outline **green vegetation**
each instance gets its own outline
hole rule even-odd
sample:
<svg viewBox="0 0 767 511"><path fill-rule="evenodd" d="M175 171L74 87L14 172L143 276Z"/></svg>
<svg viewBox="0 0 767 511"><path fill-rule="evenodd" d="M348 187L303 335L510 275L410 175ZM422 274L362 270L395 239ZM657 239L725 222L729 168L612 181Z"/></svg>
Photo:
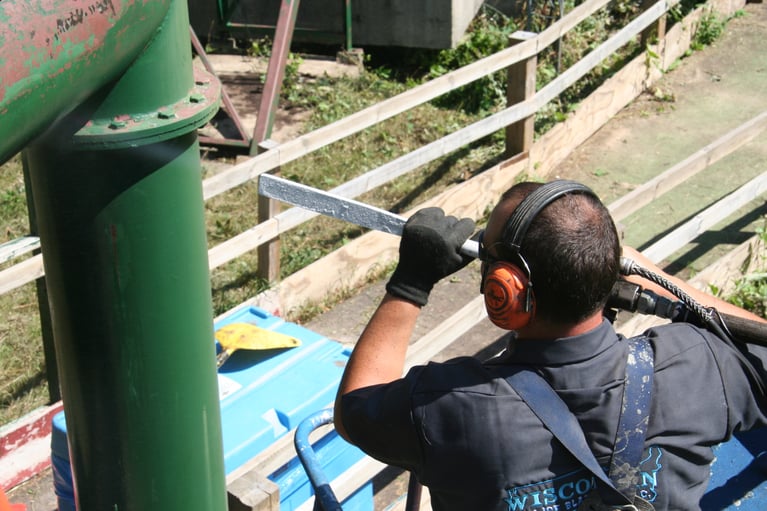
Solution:
<svg viewBox="0 0 767 511"><path fill-rule="evenodd" d="M726 20L722 19L713 12L708 12L701 18L699 26L692 41L690 46L692 50L698 51L709 45L713 44L722 34L726 25Z"/></svg>
<svg viewBox="0 0 767 511"><path fill-rule="evenodd" d="M509 34L525 26L525 20L511 20L486 6L472 24L464 42L453 50L433 51L379 49L367 56L366 68L359 78L308 78L297 72L302 56L291 54L281 92L284 107L311 113L303 128L309 132L506 47ZM505 107L506 73L498 72L282 167L283 176L326 190L433 141ZM0 296L0 425L45 403L47 394L35 284L29 284ZM399 213L499 162L502 156L504 135L500 131L359 198L364 201ZM539 54L537 85L544 86L598 45L636 13L638 3L624 0L611 3L611 9L590 17L560 42ZM328 218L318 218L291 231L281 239L282 276L291 274L361 234L361 228ZM208 240L211 247L258 224L256 183L247 183L205 202ZM257 257L255 250L217 269L211 275L215 315L221 314L266 289L269 284L256 277ZM0 244L23 236L29 232L21 160L17 157L0 167ZM542 133L565 118L578 102L619 69L625 61L646 50L637 43L610 58L593 73L569 89L536 116L536 132ZM291 318L299 321L318 313L346 295L344 290L324 303L310 305ZM721 30L718 20L707 19L701 28L700 44L709 44ZM540 31L555 20L549 12L538 12L530 22L533 30ZM249 53L267 57L272 47L268 40L249 42ZM744 286L763 294L765 283L752 278ZM214 173L214 168L203 163L204 178ZM381 268L369 278L374 279L391 268ZM1 271L22 258L0 265ZM570 11L575 1L567 0L565 10ZM677 7L680 13L689 6Z"/></svg>
<svg viewBox="0 0 767 511"><path fill-rule="evenodd" d="M764 226L757 230L759 240L753 248L751 257L743 271L743 277L737 280L733 291L726 300L744 309L749 310L762 317L767 317L767 256L764 249L767 238L767 230Z"/></svg>

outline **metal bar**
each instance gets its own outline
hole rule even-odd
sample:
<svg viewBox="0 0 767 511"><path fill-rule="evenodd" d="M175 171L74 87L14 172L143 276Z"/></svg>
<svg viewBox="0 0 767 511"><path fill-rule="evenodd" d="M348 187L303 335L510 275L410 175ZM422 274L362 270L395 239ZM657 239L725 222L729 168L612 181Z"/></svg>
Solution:
<svg viewBox="0 0 767 511"><path fill-rule="evenodd" d="M224 87L221 88L221 100L227 114L232 120L240 137L236 142L231 144L224 142L221 144L236 147L240 147L240 142L244 142L246 148L250 146L250 139L232 102ZM200 60L208 72L215 75L215 71L210 62L202 45L192 27L190 25L189 30L192 44ZM210 137L206 137L204 141L212 145L218 145L220 139ZM202 136L199 142L203 142ZM226 141L229 139L222 139Z"/></svg>
<svg viewBox="0 0 767 511"><path fill-rule="evenodd" d="M352 11L351 0L344 0L344 17L345 39L345 47L346 51L351 51L353 47L352 40Z"/></svg>
<svg viewBox="0 0 767 511"><path fill-rule="evenodd" d="M315 493L315 510L328 511L342 511L341 505L332 489L319 459L314 451L309 439L310 433L321 426L331 424L333 420L333 412L330 408L317 412L298 424L294 438L294 444L297 455L306 472Z"/></svg>
<svg viewBox="0 0 767 511"><path fill-rule="evenodd" d="M359 225L363 227L400 236L407 219L388 211L347 198L334 195L327 192L269 174L262 174L259 178L259 194L268 197L283 201L321 214ZM478 242L468 239L461 248L461 253L474 258L478 258Z"/></svg>
<svg viewBox="0 0 767 511"><path fill-rule="evenodd" d="M284 73L296 20L300 0L284 0L281 5L278 22L275 33L271 56L268 65L266 81L263 89L250 149L250 156L258 155L258 144L270 137L278 104Z"/></svg>

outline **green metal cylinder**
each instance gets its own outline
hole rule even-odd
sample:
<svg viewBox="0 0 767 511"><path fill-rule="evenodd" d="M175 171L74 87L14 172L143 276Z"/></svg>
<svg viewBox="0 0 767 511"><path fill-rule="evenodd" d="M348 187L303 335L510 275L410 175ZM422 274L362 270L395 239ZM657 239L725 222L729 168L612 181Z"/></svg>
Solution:
<svg viewBox="0 0 767 511"><path fill-rule="evenodd" d="M224 468L213 337L213 324L196 134L191 134L140 148L83 152L69 149L46 138L29 149L32 187L35 195L54 327L54 332L79 511L114 509L213 510L225 508Z"/></svg>
<svg viewBox="0 0 767 511"><path fill-rule="evenodd" d="M215 349L197 127L215 114L218 99L209 79L193 79L185 2L174 1L151 43L115 84L96 93L25 149L45 268L78 511L131 510L224 511L226 504L222 433L215 361Z"/></svg>

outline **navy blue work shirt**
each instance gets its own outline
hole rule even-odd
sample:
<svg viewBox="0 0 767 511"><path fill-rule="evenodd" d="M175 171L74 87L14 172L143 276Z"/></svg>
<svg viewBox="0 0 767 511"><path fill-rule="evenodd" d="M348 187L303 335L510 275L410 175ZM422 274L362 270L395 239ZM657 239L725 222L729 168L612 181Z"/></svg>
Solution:
<svg viewBox="0 0 767 511"><path fill-rule="evenodd" d="M371 456L385 463L411 470L429 490L434 511L573 511L596 484L595 478L566 451L504 380L511 364L529 366L546 379L575 414L599 463L608 466L616 436L624 381L628 342L606 321L587 334L562 339L525 341L511 339L506 352L486 363L469 357L412 368L403 379L354 391L342 397L343 423L352 441ZM713 446L729 439L733 432L767 425L767 403L752 390L753 385L731 348L709 332L681 322L652 328L647 333L655 352L655 375L649 426L637 492L658 510L697 510L708 483ZM767 348L750 346L761 378L765 381L762 361L767 361Z"/></svg>

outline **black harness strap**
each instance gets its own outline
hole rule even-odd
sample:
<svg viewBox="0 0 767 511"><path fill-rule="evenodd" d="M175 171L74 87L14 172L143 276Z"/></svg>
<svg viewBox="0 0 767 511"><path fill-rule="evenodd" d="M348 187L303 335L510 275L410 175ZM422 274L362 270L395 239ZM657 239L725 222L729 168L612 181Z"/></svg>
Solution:
<svg viewBox="0 0 767 511"><path fill-rule="evenodd" d="M635 490L648 422L653 380L653 353L648 340L641 336L629 339L629 350L622 407L614 453L612 458L609 478L601 467L588 446L582 429L576 418L544 378L533 371L521 368L505 378L546 427L571 454L601 481L600 493L605 504L619 508L633 509Z"/></svg>

